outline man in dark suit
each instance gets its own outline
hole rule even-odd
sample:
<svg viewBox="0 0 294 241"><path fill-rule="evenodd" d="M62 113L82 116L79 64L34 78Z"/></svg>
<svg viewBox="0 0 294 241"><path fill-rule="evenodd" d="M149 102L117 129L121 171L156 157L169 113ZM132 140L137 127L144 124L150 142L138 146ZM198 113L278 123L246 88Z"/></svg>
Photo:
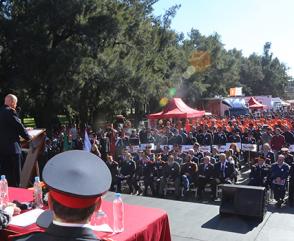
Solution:
<svg viewBox="0 0 294 241"><path fill-rule="evenodd" d="M162 196L163 196L164 189L168 183L169 182L173 182L174 184L175 190L175 194L177 198L179 197L180 193L180 165L176 162L174 156L169 154L167 164L166 162L162 168L162 175L160 179L159 195Z"/></svg>
<svg viewBox="0 0 294 241"><path fill-rule="evenodd" d="M219 156L219 162L214 165L214 177L215 177L213 185L212 184L213 190L213 199L215 199L217 185L222 184L232 184L236 177L237 173L237 172L233 163L229 162L226 158L226 155L223 153L222 152Z"/></svg>
<svg viewBox="0 0 294 241"><path fill-rule="evenodd" d="M4 105L0 110L0 131L1 135L0 142L0 174L6 175L8 182L9 186L19 186L20 179L21 165L21 152L20 141L19 136L23 137L27 141L31 139L27 131L22 124L16 113L17 97L11 94L10 94L5 97L5 101Z"/></svg>
<svg viewBox="0 0 294 241"><path fill-rule="evenodd" d="M91 217L95 210L98 211L101 204L101 197L109 188L111 184L111 175L109 170L104 161L94 154L88 152L77 150L60 153L47 162L43 170L43 178L49 190L48 206L51 211L46 211L41 214L37 220L37 224L46 230L43 232L33 232L15 237L11 240L24 241L69 241L82 241L99 240L89 226Z"/></svg>
<svg viewBox="0 0 294 241"><path fill-rule="evenodd" d="M184 189L184 195L189 191L190 185L191 183L195 182L196 178L196 174L198 169L197 164L192 161L192 156L189 154L187 154L185 158L185 163L181 165L181 168L182 182Z"/></svg>
<svg viewBox="0 0 294 241"><path fill-rule="evenodd" d="M200 164L198 172L198 199L201 200L204 189L206 185L206 184L210 183L211 185L213 184L214 176L214 167L212 163L210 162L211 158L210 156L205 156L203 159L203 163Z"/></svg>

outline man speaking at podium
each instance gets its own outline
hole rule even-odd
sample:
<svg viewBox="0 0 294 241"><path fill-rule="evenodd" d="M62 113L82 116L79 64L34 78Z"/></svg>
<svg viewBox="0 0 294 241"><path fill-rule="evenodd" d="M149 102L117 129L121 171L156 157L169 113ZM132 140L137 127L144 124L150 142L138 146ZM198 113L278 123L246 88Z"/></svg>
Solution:
<svg viewBox="0 0 294 241"><path fill-rule="evenodd" d="M26 140L29 141L31 138L21 121L17 115L16 111L17 101L17 96L9 94L5 97L4 106L0 108L0 175L6 175L8 182L9 186L13 186L15 187L19 186L20 181L21 163L21 157L22 151L21 149L19 135Z"/></svg>

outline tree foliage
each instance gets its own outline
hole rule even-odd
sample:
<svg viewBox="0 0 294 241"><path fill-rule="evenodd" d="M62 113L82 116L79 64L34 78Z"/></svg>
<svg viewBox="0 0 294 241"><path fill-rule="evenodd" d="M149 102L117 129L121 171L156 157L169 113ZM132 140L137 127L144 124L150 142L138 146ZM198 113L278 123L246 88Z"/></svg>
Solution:
<svg viewBox="0 0 294 241"><path fill-rule="evenodd" d="M2 96L10 92L16 93L21 101L23 112L35 117L38 126L50 127L57 114L64 114L71 118L76 117L83 122L93 122L97 119L107 119L115 115L135 110L134 118L140 118L147 112L160 110L159 100L164 97L172 97L173 89L177 90L176 95L181 96L191 103L196 102L198 98L226 95L230 87L243 86L246 93L255 95L270 94L282 97L284 88L289 78L286 67L270 52L271 44L266 42L263 55L253 54L247 58L243 56L241 51L235 49L226 50L218 33L206 37L193 28L187 38L171 29L171 22L179 6L174 6L166 11L165 16L153 16L153 5L155 0L0 0L0 92ZM209 64L203 68L191 67L191 56L196 52L206 53L209 58Z"/></svg>

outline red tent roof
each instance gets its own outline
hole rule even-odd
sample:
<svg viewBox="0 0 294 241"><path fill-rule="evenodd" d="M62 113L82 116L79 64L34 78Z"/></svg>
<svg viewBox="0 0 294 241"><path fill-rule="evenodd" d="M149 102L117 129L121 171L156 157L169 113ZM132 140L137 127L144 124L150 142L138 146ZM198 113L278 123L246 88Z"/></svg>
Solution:
<svg viewBox="0 0 294 241"><path fill-rule="evenodd" d="M205 111L201 111L194 109L193 109L185 104L181 98L174 98L169 101L169 102L161 112L153 114L148 115L148 119L158 119L177 118L191 118L202 117L205 115Z"/></svg>
<svg viewBox="0 0 294 241"><path fill-rule="evenodd" d="M267 106L260 103L253 97L251 97L248 102L248 107L251 109L263 109L267 107Z"/></svg>

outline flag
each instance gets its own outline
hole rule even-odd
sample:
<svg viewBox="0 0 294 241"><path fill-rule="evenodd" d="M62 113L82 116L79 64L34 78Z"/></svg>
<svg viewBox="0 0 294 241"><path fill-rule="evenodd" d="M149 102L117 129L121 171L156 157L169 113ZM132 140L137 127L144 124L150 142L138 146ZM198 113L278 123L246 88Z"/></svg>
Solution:
<svg viewBox="0 0 294 241"><path fill-rule="evenodd" d="M86 129L85 132L84 141L83 150L86 151L91 152L91 145L92 147L88 134Z"/></svg>

